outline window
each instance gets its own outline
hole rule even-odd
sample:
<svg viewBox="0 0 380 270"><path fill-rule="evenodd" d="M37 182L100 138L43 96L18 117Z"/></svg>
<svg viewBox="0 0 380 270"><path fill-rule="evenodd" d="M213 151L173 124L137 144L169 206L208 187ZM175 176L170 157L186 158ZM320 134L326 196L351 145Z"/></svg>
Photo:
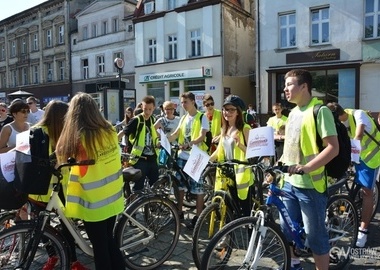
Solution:
<svg viewBox="0 0 380 270"><path fill-rule="evenodd" d="M279 18L279 27L280 39L279 37L280 43L280 48L285 48L292 47L296 46L296 18L295 13L291 13L293 14L288 14L280 15Z"/></svg>
<svg viewBox="0 0 380 270"><path fill-rule="evenodd" d="M6 82L5 77L6 79L6 74L4 73L0 73L0 88L6 88L6 84L5 84Z"/></svg>
<svg viewBox="0 0 380 270"><path fill-rule="evenodd" d="M52 82L53 80L53 70L52 63L47 63L46 65L46 69L47 73L46 74L47 82Z"/></svg>
<svg viewBox="0 0 380 270"><path fill-rule="evenodd" d="M2 57L0 59L3 60L5 60L5 46L3 43L1 46L1 52L0 53L1 53L0 57Z"/></svg>
<svg viewBox="0 0 380 270"><path fill-rule="evenodd" d="M169 35L168 38L168 43L169 55L168 53L169 59L177 59L177 36L175 35Z"/></svg>
<svg viewBox="0 0 380 270"><path fill-rule="evenodd" d="M106 35L107 34L108 22L107 21L103 21L102 24L102 35Z"/></svg>
<svg viewBox="0 0 380 270"><path fill-rule="evenodd" d="M83 40L89 39L88 38L88 27L86 26L85 27L84 26L82 30L82 34Z"/></svg>
<svg viewBox="0 0 380 270"><path fill-rule="evenodd" d="M114 18L112 21L112 29L114 33L117 32L118 32L118 18Z"/></svg>
<svg viewBox="0 0 380 270"><path fill-rule="evenodd" d="M199 29L197 30L191 31L190 35L191 45L191 56L200 56L201 54L201 38L200 31Z"/></svg>
<svg viewBox="0 0 380 270"><path fill-rule="evenodd" d="M156 39L149 39L148 42L149 58L148 62L150 63L158 61L157 60L157 50Z"/></svg>
<svg viewBox="0 0 380 270"><path fill-rule="evenodd" d="M144 12L145 14L149 14L153 12L154 10L154 2L152 1L150 2L148 2L144 3Z"/></svg>
<svg viewBox="0 0 380 270"><path fill-rule="evenodd" d="M168 10L171 10L177 7L177 0L167 0L168 6Z"/></svg>
<svg viewBox="0 0 380 270"><path fill-rule="evenodd" d="M46 30L46 47L52 47L52 33L51 29L47 29L49 30Z"/></svg>
<svg viewBox="0 0 380 270"><path fill-rule="evenodd" d="M92 35L93 39L95 37L97 37L97 26L98 25L94 24L92 26Z"/></svg>
<svg viewBox="0 0 380 270"><path fill-rule="evenodd" d="M98 70L98 74L100 73L104 73L105 71L105 63L104 56L98 56L97 59Z"/></svg>
<svg viewBox="0 0 380 270"><path fill-rule="evenodd" d="M38 84L39 82L39 67L38 65L34 65L33 68L33 83Z"/></svg>
<svg viewBox="0 0 380 270"><path fill-rule="evenodd" d="M28 83L28 72L27 68L23 67L25 68L22 68L22 83L23 85L27 85Z"/></svg>
<svg viewBox="0 0 380 270"><path fill-rule="evenodd" d="M62 80L61 81L65 79L65 70L64 61L58 61L59 72L58 76L58 80Z"/></svg>
<svg viewBox="0 0 380 270"><path fill-rule="evenodd" d="M380 37L380 1L376 0L366 0L365 3L365 21L364 23L365 27L364 32L365 30L365 38L373 38Z"/></svg>
<svg viewBox="0 0 380 270"><path fill-rule="evenodd" d="M13 70L12 73L13 87L16 87L17 85L17 70Z"/></svg>
<svg viewBox="0 0 380 270"><path fill-rule="evenodd" d="M38 50L38 34L36 33L34 34L33 35L33 50L36 51Z"/></svg>
<svg viewBox="0 0 380 270"><path fill-rule="evenodd" d="M63 44L64 42L64 25L62 25L58 27L58 44Z"/></svg>
<svg viewBox="0 0 380 270"><path fill-rule="evenodd" d="M313 10L311 12L311 16L312 20L311 25L312 29L311 30L311 35L312 44L314 45L326 43L329 43L330 39L329 38L329 8L321 8L323 9Z"/></svg>
<svg viewBox="0 0 380 270"><path fill-rule="evenodd" d="M11 57L15 57L16 55L16 41L14 40L12 41L11 42Z"/></svg>
<svg viewBox="0 0 380 270"><path fill-rule="evenodd" d="M26 38L22 38L22 42L21 51L22 54L26 54L27 52L27 47Z"/></svg>
<svg viewBox="0 0 380 270"><path fill-rule="evenodd" d="M83 74L83 79L88 79L89 77L89 72L88 59L84 59L82 60Z"/></svg>

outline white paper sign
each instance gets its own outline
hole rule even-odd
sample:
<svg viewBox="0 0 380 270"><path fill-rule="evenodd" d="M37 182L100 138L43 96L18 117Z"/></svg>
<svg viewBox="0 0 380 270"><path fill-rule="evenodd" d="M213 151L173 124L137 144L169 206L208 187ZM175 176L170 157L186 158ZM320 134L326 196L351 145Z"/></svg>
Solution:
<svg viewBox="0 0 380 270"><path fill-rule="evenodd" d="M275 150L274 137L273 128L269 126L257 128L250 130L247 145L246 156L247 160L249 158L263 156L275 156Z"/></svg>
<svg viewBox="0 0 380 270"><path fill-rule="evenodd" d="M360 163L359 159L360 157L361 147L360 140L352 139L351 140L351 161L358 164Z"/></svg>
<svg viewBox="0 0 380 270"><path fill-rule="evenodd" d="M184 168L184 171L192 178L196 181L198 182L200 178L201 174L207 165L210 158L210 156L195 145L193 145L191 150L189 159L188 159Z"/></svg>
<svg viewBox="0 0 380 270"><path fill-rule="evenodd" d="M27 130L16 135L16 150L24 153L30 155L30 144L29 140L30 132L31 131Z"/></svg>
<svg viewBox="0 0 380 270"><path fill-rule="evenodd" d="M5 153L0 154L0 158L1 170L3 175L7 182L10 182L14 181L15 175L14 176L15 162L15 156L16 152L14 151L10 151Z"/></svg>
<svg viewBox="0 0 380 270"><path fill-rule="evenodd" d="M161 142L161 146L166 150L169 155L171 155L171 147L170 143L165 134L163 130L161 129L157 129L158 134L159 132Z"/></svg>

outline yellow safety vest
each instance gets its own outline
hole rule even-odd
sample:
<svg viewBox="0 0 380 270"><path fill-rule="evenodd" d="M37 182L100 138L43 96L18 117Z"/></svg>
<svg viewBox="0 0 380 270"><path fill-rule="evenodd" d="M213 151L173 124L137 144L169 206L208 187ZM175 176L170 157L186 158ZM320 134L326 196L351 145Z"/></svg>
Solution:
<svg viewBox="0 0 380 270"><path fill-rule="evenodd" d="M236 185L238 196L241 200L245 200L247 197L249 188L254 182L254 176L251 167L247 167L246 165L234 165L235 177ZM242 161L246 161L245 155L246 156L245 152L235 145L234 150L233 148L234 159L240 160ZM219 144L222 144L217 149L217 158L219 162L225 160L225 155L223 145L223 141L224 139L222 135ZM221 181L222 177L226 177L221 175L221 171L219 168L217 169L215 186L214 190L221 190L223 185ZM240 143L244 141L243 130L239 134ZM249 124L244 124L244 128L250 128Z"/></svg>
<svg viewBox="0 0 380 270"><path fill-rule="evenodd" d="M142 155L145 144L146 129L145 120L142 114L141 114L137 116L138 121L137 128L138 138L134 138L135 134L131 134L129 139L133 144L131 152L131 154L136 156L140 156ZM152 118L150 120L150 130L152 138L152 141L157 158L159 154L159 149L155 147L155 143L157 143L158 139L157 131L154 127L154 122ZM136 163L138 161L136 160L131 160L129 163L132 165ZM142 125L141 127L139 126ZM137 144L136 142L137 139Z"/></svg>
<svg viewBox="0 0 380 270"><path fill-rule="evenodd" d="M313 110L315 105L323 103L316 98L313 98L310 102L305 111L302 122L301 126L300 141L300 148L303 154L306 163L307 163L316 157L319 153L319 149L316 142L316 135L317 133ZM325 172L325 168L326 167L322 166L317 169L309 173L314 187L320 194L326 191L326 182L327 180Z"/></svg>
<svg viewBox="0 0 380 270"><path fill-rule="evenodd" d="M97 145L98 155L95 161L95 165L85 166L73 166L70 173L68 185L65 212L66 217L73 217L92 222L101 221L118 214L122 212L124 208L123 185L122 171L120 157L120 148L118 143L118 139L115 132L112 143L101 149L100 145ZM78 159L86 159L86 154L82 153ZM85 145L83 137L82 139L82 145ZM102 136L110 136L108 133Z"/></svg>
<svg viewBox="0 0 380 270"><path fill-rule="evenodd" d="M214 109L212 118L210 132L211 130L212 137L218 136L221 132L221 119L222 115L220 110L218 110Z"/></svg>
<svg viewBox="0 0 380 270"><path fill-rule="evenodd" d="M202 133L202 126L200 118L202 114L201 112L197 111L196 115L194 117L193 126L192 124L191 133L191 140L193 140L199 137ZM187 121L183 121L188 117L188 114L187 114L181 118L180 123L180 130L178 138L178 144L180 144L180 145L185 143L186 125ZM201 150L206 151L207 147L203 140L202 143L201 143L197 145Z"/></svg>
<svg viewBox="0 0 380 270"><path fill-rule="evenodd" d="M364 132L361 142L361 146L360 159L370 168L375 169L380 166L380 147ZM355 110L351 109L345 109L345 112L348 114L349 128L350 126L349 135L352 140L355 136L356 130L356 124L354 118L354 114ZM379 142L380 142L380 132L378 132L376 126L371 119L371 128L369 134Z"/></svg>

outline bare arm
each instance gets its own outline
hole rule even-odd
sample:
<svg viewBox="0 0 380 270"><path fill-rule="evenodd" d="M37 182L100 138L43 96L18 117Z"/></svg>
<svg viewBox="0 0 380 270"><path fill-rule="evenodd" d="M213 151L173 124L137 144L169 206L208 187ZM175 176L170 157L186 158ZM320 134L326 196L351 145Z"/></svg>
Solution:
<svg viewBox="0 0 380 270"><path fill-rule="evenodd" d="M8 126L4 126L1 131L0 136L0 153L5 153L14 148L11 147L9 147L8 148L7 143L11 134L11 128Z"/></svg>
<svg viewBox="0 0 380 270"><path fill-rule="evenodd" d="M355 137L354 139L361 140L363 137L364 132L365 128L365 125L363 124L359 124L356 126Z"/></svg>

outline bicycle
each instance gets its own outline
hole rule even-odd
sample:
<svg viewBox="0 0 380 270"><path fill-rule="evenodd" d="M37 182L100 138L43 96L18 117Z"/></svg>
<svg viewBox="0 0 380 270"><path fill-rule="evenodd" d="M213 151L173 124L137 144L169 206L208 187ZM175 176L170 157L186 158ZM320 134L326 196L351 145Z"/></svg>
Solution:
<svg viewBox="0 0 380 270"><path fill-rule="evenodd" d="M233 179L235 178L234 165L245 165L247 169L253 169L255 177L255 182L250 188L249 195L251 199L252 209L258 209L258 207L264 203L263 194L261 184L263 177L263 165L260 158L256 164L237 160L233 160L221 162L210 163L210 168L220 168L221 176L221 188L215 191L210 203L201 213L195 225L192 239L192 253L194 262L197 267L200 268L201 260L205 248L214 235L227 223L237 218L244 216L237 194L236 185L235 181Z"/></svg>
<svg viewBox="0 0 380 270"><path fill-rule="evenodd" d="M157 182L153 184L152 188L170 196L174 202L178 202L179 196L179 189L180 183L184 183L186 185L186 189L183 202L183 206L190 208L195 208L196 204L196 196L190 192L190 184L188 176L178 164L176 160L177 156L177 153L179 149L178 145L173 145L172 148L173 152L171 155L163 148L167 155L167 159L166 164L159 165L159 178ZM215 174L215 168L206 167L202 173L201 178L203 181L205 192L204 200L205 205L212 196L214 190ZM177 178L179 175L180 179ZM174 198L171 196L172 194Z"/></svg>
<svg viewBox="0 0 380 270"><path fill-rule="evenodd" d="M265 205L251 217L243 217L229 223L212 238L204 253L201 264L201 269L220 269L227 268L252 269L290 269L290 248L284 234L277 223L273 219L272 214L273 208L277 209L283 218L286 225L291 233L291 237L293 240L292 248L295 255L300 256L311 256L310 250L305 245L305 233L302 224L293 221L280 197L292 197L294 196L280 189L276 186L278 181L287 170L286 166L282 167L273 167L266 170L274 177L274 181L268 185L269 192ZM330 269L342 269L349 259L349 257L342 253L342 249L350 247L355 245L357 234L357 211L355 205L349 196L337 194L329 198L326 210L326 225L329 236L329 243L333 247L330 251ZM343 179L331 187L331 191L340 187L347 179Z"/></svg>
<svg viewBox="0 0 380 270"><path fill-rule="evenodd" d="M133 201L118 218L114 230L127 266L132 269L153 269L158 267L170 256L178 241L180 225L176 207L171 201L164 197L155 195L149 191ZM52 227L49 223L50 219L59 216L61 222L65 224L80 249L88 255L93 256L91 244L85 239L80 230L71 219L66 218L63 211L64 207L58 195L61 186L57 184L54 188L50 199L45 210L40 212L38 218L26 221L16 221L16 224L0 232L0 269L41 269L51 253L58 257L57 269L70 269L70 250L64 237L57 228ZM91 165L94 161L85 161L77 162L71 158L68 163L62 164L52 172L58 177L58 183L62 180L61 168L77 165Z"/></svg>

